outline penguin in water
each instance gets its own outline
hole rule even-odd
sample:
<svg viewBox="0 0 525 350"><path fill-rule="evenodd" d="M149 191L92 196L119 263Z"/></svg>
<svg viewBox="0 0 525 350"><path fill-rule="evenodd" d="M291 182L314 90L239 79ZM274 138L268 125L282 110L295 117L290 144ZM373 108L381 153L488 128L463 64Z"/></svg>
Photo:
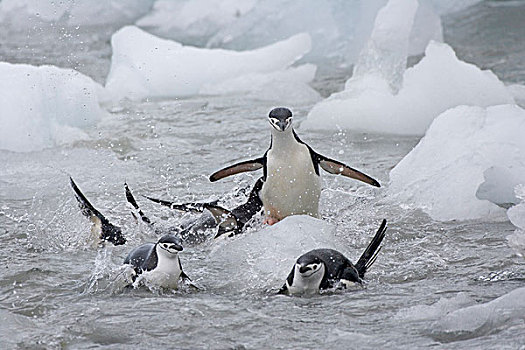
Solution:
<svg viewBox="0 0 525 350"><path fill-rule="evenodd" d="M316 152L299 138L292 126L292 112L286 108L276 108L269 112L268 120L271 126L271 141L270 146L263 157L238 163L219 170L210 176L210 181L214 182L228 176L244 172L263 169L263 183L260 194L266 217L265 222L271 225L290 215L306 214L319 218L319 201L321 190L320 168L332 174L338 174L362 181L376 187L380 187L379 182L367 175L340 162L324 156Z"/></svg>
<svg viewBox="0 0 525 350"><path fill-rule="evenodd" d="M365 274L375 261L380 250L380 245L387 229L386 220L383 220L373 239L355 265L341 253L332 249L317 249L309 251L298 258L293 268L279 292L279 294L297 295L311 294L315 294L322 290L334 288L345 288L355 283L361 284Z"/></svg>
<svg viewBox="0 0 525 350"><path fill-rule="evenodd" d="M93 224L91 230L92 235L94 236L96 241L103 242L109 242L115 245L122 245L126 243L126 239L123 234L121 228L112 224L91 204L80 190L72 178L70 176L70 184L73 189L80 208L83 215L90 219Z"/></svg>
<svg viewBox="0 0 525 350"><path fill-rule="evenodd" d="M218 205L214 202L208 203L187 203L177 204L173 202L154 198L147 196L143 196L152 201L176 210L188 212L197 212L201 213L205 210L209 211L212 215L211 222L208 220L203 223L205 228L209 228L218 226L218 231L214 238L217 238L227 233L229 237L240 234L248 221L262 209L262 202L260 198L260 192L263 185L263 181L260 177L256 182L251 191L246 202L231 210L226 209Z"/></svg>
<svg viewBox="0 0 525 350"><path fill-rule="evenodd" d="M179 254L183 249L181 240L176 236L168 234L163 236L155 243L145 243L132 250L125 259L124 264L132 265L133 269L132 281L136 282L139 276L148 284L171 289L177 289L180 279L192 281L184 272L180 261Z"/></svg>

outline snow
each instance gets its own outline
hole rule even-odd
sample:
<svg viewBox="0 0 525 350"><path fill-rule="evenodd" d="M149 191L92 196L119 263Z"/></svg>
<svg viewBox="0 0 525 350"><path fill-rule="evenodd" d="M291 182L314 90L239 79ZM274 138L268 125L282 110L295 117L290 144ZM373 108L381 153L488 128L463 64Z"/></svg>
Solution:
<svg viewBox="0 0 525 350"><path fill-rule="evenodd" d="M111 100L118 101L124 98L135 100L150 98L169 98L199 94L201 91L220 94L224 91L213 86L231 82L227 92L238 91L250 91L252 87L249 81L258 80L253 89L261 88L261 81L266 79L265 84L269 85L271 76L286 77L302 83L292 86L296 88L300 87L311 92L311 88L306 84L313 76L311 69L295 69L289 71L290 66L310 50L311 40L307 34L298 34L280 42L254 50L240 52L220 49L205 49L187 46L173 41L159 38L145 32L133 25L123 28L113 35L111 40L113 51L111 66L106 85L106 90ZM284 96L283 102L288 102Z"/></svg>
<svg viewBox="0 0 525 350"><path fill-rule="evenodd" d="M393 201L414 208L420 208L434 219L442 221L499 218L505 215L503 209L488 201L479 199L475 196L479 186L484 180L483 175L486 170L492 167L514 169L523 169L525 165L525 111L516 105L501 105L486 108L471 106L461 106L448 110L435 119L425 135L411 152L400 161L390 173L389 195Z"/></svg>
<svg viewBox="0 0 525 350"><path fill-rule="evenodd" d="M135 24L153 34L163 37L198 46L204 46L209 38L213 35L220 29L230 24L251 10L257 2L257 0L245 0L241 1L231 0L190 0L182 1L158 0L154 3L152 11L145 16L137 20Z"/></svg>
<svg viewBox="0 0 525 350"><path fill-rule="evenodd" d="M491 71L483 71L474 65L459 61L451 47L444 43L430 42L425 51L425 57L415 66L405 70L408 39L417 2L408 1L399 3L392 0L379 12L371 37L361 53L353 75L346 83L344 91L335 93L313 107L302 126L308 129L326 129L330 130L349 129L372 132L413 135L422 135L435 117L450 108L461 105L470 105L486 107L492 105L514 103L513 95Z"/></svg>
<svg viewBox="0 0 525 350"><path fill-rule="evenodd" d="M131 23L136 19L149 11L153 3L153 0L111 0L107 1L91 0L74 1L76 0L50 1L27 0L4 0L0 2L0 22L9 22L11 26L18 27L32 27L37 21L46 22L58 22L62 24L73 26L78 25L93 25L108 24L121 25L127 23Z"/></svg>
<svg viewBox="0 0 525 350"><path fill-rule="evenodd" d="M327 222L308 216L289 216L273 226L269 226L255 232L249 232L237 237L217 243L210 255L210 266L220 266L221 271L215 272L222 275L231 274L231 278L223 281L225 287L243 290L247 288L261 289L280 288L286 279L297 258L310 250L318 248L330 248L337 249L345 254L341 249L335 234L335 227Z"/></svg>
<svg viewBox="0 0 525 350"><path fill-rule="evenodd" d="M0 149L23 152L36 151L46 148L69 143L73 141L89 139L82 129L95 125L106 113L98 105L98 95L102 88L90 78L70 69L63 69L52 66L42 66L38 67L24 64L13 64L0 62L0 125Z"/></svg>

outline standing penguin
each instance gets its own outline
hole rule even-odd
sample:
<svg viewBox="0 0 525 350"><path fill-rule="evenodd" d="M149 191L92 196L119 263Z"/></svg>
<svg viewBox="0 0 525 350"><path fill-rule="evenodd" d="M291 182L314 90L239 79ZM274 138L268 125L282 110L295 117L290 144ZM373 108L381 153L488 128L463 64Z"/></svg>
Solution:
<svg viewBox="0 0 525 350"><path fill-rule="evenodd" d="M124 260L124 264L128 264L133 267L134 273L132 277L133 281L140 275L147 283L166 288L176 289L180 278L190 280L188 276L183 272L178 253L183 250L180 238L173 235L169 234L163 236L155 243L146 243L132 250Z"/></svg>
<svg viewBox="0 0 525 350"><path fill-rule="evenodd" d="M380 245L387 229L386 220L383 220L380 227L372 240L358 261L355 265L341 253L332 249L316 249L308 252L299 257L296 262L285 283L280 290L279 294L299 295L304 294L313 294L317 293L321 290L337 287L347 287L353 283L357 283L361 284L365 273L372 265L375 261L380 250Z"/></svg>
<svg viewBox="0 0 525 350"><path fill-rule="evenodd" d="M269 114L268 118L271 126L271 141L270 146L263 157L238 163L219 170L210 176L210 181L214 182L225 177L243 172L254 171L263 168L263 184L260 194L266 217L265 223L273 224L290 215L306 214L319 218L319 200L321 192L321 183L319 167L332 174L339 174L362 181L376 187L380 187L379 182L365 174L338 161L326 157L316 152L299 138L292 127L292 112L286 108L275 108Z"/></svg>

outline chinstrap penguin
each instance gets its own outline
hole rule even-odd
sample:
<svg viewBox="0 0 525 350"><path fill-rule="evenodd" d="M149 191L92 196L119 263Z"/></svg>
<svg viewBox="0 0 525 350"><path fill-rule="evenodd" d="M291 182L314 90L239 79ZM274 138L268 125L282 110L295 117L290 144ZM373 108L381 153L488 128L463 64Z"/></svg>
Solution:
<svg viewBox="0 0 525 350"><path fill-rule="evenodd" d="M319 201L321 190L320 168L332 174L338 174L362 181L376 187L380 187L379 182L365 174L342 163L319 154L299 138L292 126L292 112L286 108L275 108L269 114L268 119L271 126L271 140L270 147L261 158L244 161L219 170L210 176L210 181L214 182L228 176L244 172L263 169L263 183L260 194L266 217L265 222L272 224L290 215L306 214L319 218Z"/></svg>
<svg viewBox="0 0 525 350"><path fill-rule="evenodd" d="M121 228L112 224L91 204L80 190L72 178L70 176L70 184L73 189L80 208L83 215L90 219L93 224L91 230L91 232L97 242L109 242L115 245L122 245L126 243L126 239L123 234Z"/></svg>
<svg viewBox="0 0 525 350"><path fill-rule="evenodd" d="M212 215L214 223L207 223L206 228L210 228L216 226L218 227L218 231L214 238L218 238L224 234L231 236L241 233L247 222L262 209L262 202L260 198L260 192L263 185L263 181L261 177L256 182L249 194L247 201L233 209L229 210L217 205L216 202L208 203L187 203L177 204L173 202L154 198L147 196L143 196L152 201L176 210L188 212L202 212L207 209Z"/></svg>
<svg viewBox="0 0 525 350"><path fill-rule="evenodd" d="M285 283L280 290L278 294L298 295L311 294L315 294L322 290L337 288L346 288L355 283L361 284L365 274L375 261L380 250L380 245L387 229L386 220L383 220L380 227L372 240L369 244L364 252L355 265L341 253L332 249L316 249L308 252L299 257L287 278Z"/></svg>
<svg viewBox="0 0 525 350"><path fill-rule="evenodd" d="M179 256L179 252L183 250L182 243L179 237L169 234L163 236L155 243L145 243L132 250L125 259L124 264L132 265L134 272L131 281L136 282L139 276L149 284L165 288L176 289L178 286L180 278L191 280L183 271Z"/></svg>

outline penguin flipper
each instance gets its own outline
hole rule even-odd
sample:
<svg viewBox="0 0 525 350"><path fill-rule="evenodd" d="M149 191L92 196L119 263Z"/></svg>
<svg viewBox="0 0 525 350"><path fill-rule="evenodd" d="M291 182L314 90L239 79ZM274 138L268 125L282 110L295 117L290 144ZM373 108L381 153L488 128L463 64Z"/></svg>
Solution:
<svg viewBox="0 0 525 350"><path fill-rule="evenodd" d="M377 187L381 187L378 181L367 175L357 170L352 168L345 164L318 154L319 164L323 170L336 175L341 175L358 180L373 186Z"/></svg>
<svg viewBox="0 0 525 350"><path fill-rule="evenodd" d="M356 264L355 263L355 268L359 274L359 277L362 278L367 270L370 268L377 258L378 253L381 249L380 245L385 235L387 228L387 222L384 218L381 224L375 235Z"/></svg>
<svg viewBox="0 0 525 350"><path fill-rule="evenodd" d="M204 205L211 204L215 204L215 202L207 203L190 203L176 204L176 203L147 196L142 196L154 202L170 208L170 209L182 211L187 212L201 213L202 212L206 209Z"/></svg>
<svg viewBox="0 0 525 350"><path fill-rule="evenodd" d="M126 197L127 201L137 210L143 222L144 222L148 224L152 224L151 220L145 215L139 207L134 197L127 184L128 183L125 183L125 187ZM131 214L135 217L134 213Z"/></svg>
<svg viewBox="0 0 525 350"><path fill-rule="evenodd" d="M212 174L209 178L212 183L226 177L240 173L244 172L253 171L263 168L265 163L265 157L261 157L256 159L244 161L224 168Z"/></svg>
<svg viewBox="0 0 525 350"><path fill-rule="evenodd" d="M108 241L116 245L120 245L125 244L126 240L122 233L121 228L112 224L91 204L80 190L72 178L70 176L70 184L75 193L75 197L79 204L82 214L91 220L93 224L92 228L92 232L103 241Z"/></svg>

